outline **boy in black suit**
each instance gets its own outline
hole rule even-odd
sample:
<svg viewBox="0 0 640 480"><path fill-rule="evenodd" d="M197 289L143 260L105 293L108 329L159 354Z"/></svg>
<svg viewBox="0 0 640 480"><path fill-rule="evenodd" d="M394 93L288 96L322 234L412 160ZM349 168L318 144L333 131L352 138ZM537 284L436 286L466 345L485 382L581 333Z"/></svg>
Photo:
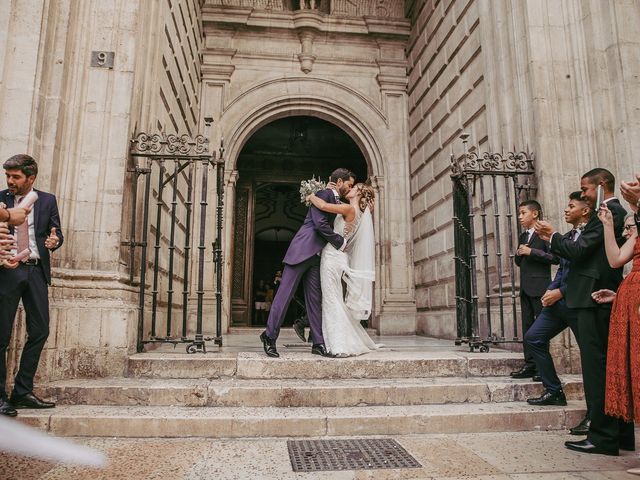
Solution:
<svg viewBox="0 0 640 480"><path fill-rule="evenodd" d="M551 281L551 264L559 264L559 258L549 252L549 243L541 239L534 231L534 226L542 217L542 207L536 200L527 200L519 204L519 220L524 231L520 234L518 247L515 258L516 265L520 267L520 292L522 327L522 334L523 338L542 309L541 298ZM532 354L526 343L523 345L525 364L518 370L511 373L511 378L530 378L537 377L536 365Z"/></svg>

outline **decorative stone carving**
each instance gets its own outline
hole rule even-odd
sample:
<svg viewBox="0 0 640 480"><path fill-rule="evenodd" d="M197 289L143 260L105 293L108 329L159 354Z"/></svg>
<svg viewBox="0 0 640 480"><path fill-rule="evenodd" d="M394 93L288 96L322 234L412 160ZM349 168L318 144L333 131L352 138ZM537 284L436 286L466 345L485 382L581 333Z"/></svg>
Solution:
<svg viewBox="0 0 640 480"><path fill-rule="evenodd" d="M301 70L307 75L312 70L314 62L315 62L316 56L312 54L313 46L314 34L311 30L306 30L301 32L299 36L300 38L302 49L301 53L298 56L301 66Z"/></svg>
<svg viewBox="0 0 640 480"><path fill-rule="evenodd" d="M388 18L404 18L404 0L206 0L208 5L244 7L260 10L285 11L308 11L334 15L351 16L372 16Z"/></svg>
<svg viewBox="0 0 640 480"><path fill-rule="evenodd" d="M207 0L208 5L234 6L268 10L277 10L281 11L285 10L283 0Z"/></svg>
<svg viewBox="0 0 640 480"><path fill-rule="evenodd" d="M404 4L403 0L373 0L369 1L355 0L332 0L330 14L333 15L359 16L374 16L392 18L404 18Z"/></svg>
<svg viewBox="0 0 640 480"><path fill-rule="evenodd" d="M299 9L302 10L319 10L320 8L321 1L319 0L300 0L299 5Z"/></svg>

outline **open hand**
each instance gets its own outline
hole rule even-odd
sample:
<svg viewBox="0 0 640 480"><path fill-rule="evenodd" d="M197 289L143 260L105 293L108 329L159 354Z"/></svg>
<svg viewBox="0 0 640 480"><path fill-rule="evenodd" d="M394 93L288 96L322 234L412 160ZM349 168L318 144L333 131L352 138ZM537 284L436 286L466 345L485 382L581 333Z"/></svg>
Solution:
<svg viewBox="0 0 640 480"><path fill-rule="evenodd" d="M535 223L534 227L535 231L541 239L546 240L544 241L549 241L551 236L555 231L554 227L548 222L539 220Z"/></svg>
<svg viewBox="0 0 640 480"><path fill-rule="evenodd" d="M44 245L47 249L52 250L58 247L59 243L59 237L57 236L57 232L55 227L52 227L51 230L50 234L45 241Z"/></svg>
<svg viewBox="0 0 640 480"><path fill-rule="evenodd" d="M606 204L603 203L600 207L597 214L599 218L603 225L603 226L608 227L613 225L613 217L611 212L606 205Z"/></svg>
<svg viewBox="0 0 640 480"><path fill-rule="evenodd" d="M593 300L600 304L609 303L613 303L616 297L616 292L608 289L602 289L592 293Z"/></svg>
<svg viewBox="0 0 640 480"><path fill-rule="evenodd" d="M640 172L635 175L637 181L627 182L622 181L620 189L623 197L629 204L631 208L634 212L638 212L638 202L640 199Z"/></svg>
<svg viewBox="0 0 640 480"><path fill-rule="evenodd" d="M7 221L8 225L15 226L20 225L26 221L27 217L31 210L29 207L29 209L18 207L13 208L9 208L6 210L10 213L10 217Z"/></svg>

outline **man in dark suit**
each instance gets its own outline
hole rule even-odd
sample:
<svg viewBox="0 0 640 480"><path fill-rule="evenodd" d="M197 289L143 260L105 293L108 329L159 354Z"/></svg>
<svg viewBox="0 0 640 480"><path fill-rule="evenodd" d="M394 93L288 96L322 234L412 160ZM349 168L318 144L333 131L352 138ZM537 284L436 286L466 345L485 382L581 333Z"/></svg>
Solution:
<svg viewBox="0 0 640 480"><path fill-rule="evenodd" d="M519 246L516 253L515 260L516 265L520 267L520 293L522 328L523 338L542 309L541 298L551 281L551 264L558 264L559 258L549 252L549 245L536 234L533 228L537 220L542 218L542 207L536 200L526 200L519 205L519 220L524 230L519 237ZM525 363L520 369L511 373L511 378L530 378L537 377L536 366L532 355L525 342L524 347L524 355Z"/></svg>
<svg viewBox="0 0 640 480"><path fill-rule="evenodd" d="M36 372L42 350L49 334L48 286L51 282L50 252L62 246L63 238L55 195L35 190L38 197L29 214L26 222L14 229L18 251L30 250L29 255L24 260L7 264L0 271L0 415L16 416L15 408L52 408L55 404L39 399L33 392L33 379ZM21 154L9 158L4 165L8 189L0 192L0 201L10 208L20 203L23 197L32 191L38 172L37 164L31 156ZM7 399L5 384L6 380L6 352L10 339L18 305L21 299L26 313L27 341L22 352L19 370L15 378L14 388L11 397Z"/></svg>
<svg viewBox="0 0 640 480"><path fill-rule="evenodd" d="M538 222L535 229L542 238L550 238L551 251L571 261L571 268L567 278L567 286L565 300L568 308L575 310L579 334L578 341L580 349L585 394L590 410L591 422L586 440L574 442L565 442L566 448L586 453L618 455L620 449L635 450L634 425L604 414L606 363L609 321L611 304L597 304L591 296L594 291L602 289L616 290L622 279L622 268L614 269L610 267L605 253L603 225L594 213L576 241L562 237L548 222ZM597 168L584 174L581 179L581 191L595 211L597 207L597 187L602 186L604 194L604 202L612 213L614 221L614 229L620 245L623 241L622 234L626 211L614 196L615 178L607 169Z"/></svg>
<svg viewBox="0 0 640 480"><path fill-rule="evenodd" d="M542 311L524 337L525 345L532 354L545 390L541 396L536 398L530 398L526 401L532 405L567 405L566 399L560 380L557 375L549 349L549 341L569 326L578 339L577 318L574 309L568 309L564 298L567 288L567 280L570 270L570 262L561 257L560 266L553 280L542 297ZM565 212L565 220L574 227L563 237L575 242L590 218L592 211L589 205L582 197L581 191L571 193Z"/></svg>
<svg viewBox="0 0 640 480"><path fill-rule="evenodd" d="M311 205L304 222L292 240L283 261L284 267L280 284L273 301L267 322L267 328L260 336L266 354L271 357L279 357L276 346L276 340L289 305L300 282L303 282L306 307L313 341L312 353L324 356L329 356L325 349L322 331L322 297L320 279L320 253L329 241L336 249L343 249L345 245L344 237L333 231L333 223L336 215L324 212ZM332 173L330 180L337 185L335 189L326 189L316 193L318 197L329 203L338 203L340 197L345 196L353 186L355 179L355 174L341 167Z"/></svg>

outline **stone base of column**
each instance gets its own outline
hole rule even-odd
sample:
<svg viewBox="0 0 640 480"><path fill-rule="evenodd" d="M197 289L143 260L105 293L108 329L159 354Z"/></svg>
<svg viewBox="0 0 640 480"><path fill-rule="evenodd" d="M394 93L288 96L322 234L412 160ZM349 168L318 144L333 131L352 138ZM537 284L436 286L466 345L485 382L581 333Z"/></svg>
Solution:
<svg viewBox="0 0 640 480"><path fill-rule="evenodd" d="M36 386L44 382L69 378L84 378L122 376L125 372L128 356L136 351L137 327L137 290L123 283L118 273L90 271L78 272L55 270L53 285L49 290L50 306L50 330L49 337L42 353L36 377ZM23 345L26 339L25 313L21 307L17 315L11 342L8 351L8 383L12 383L18 368Z"/></svg>
<svg viewBox="0 0 640 480"><path fill-rule="evenodd" d="M379 335L414 335L416 332L416 307L415 302L411 301L402 300L400 301L385 301L376 317L376 327Z"/></svg>

